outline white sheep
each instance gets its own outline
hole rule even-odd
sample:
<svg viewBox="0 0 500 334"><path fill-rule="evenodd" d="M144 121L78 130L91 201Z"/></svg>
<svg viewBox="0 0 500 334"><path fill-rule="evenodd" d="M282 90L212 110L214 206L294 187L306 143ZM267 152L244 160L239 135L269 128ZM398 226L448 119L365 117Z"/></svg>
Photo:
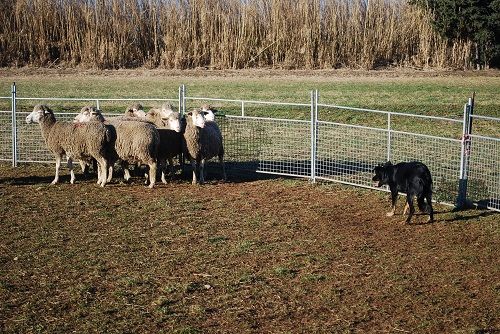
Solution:
<svg viewBox="0 0 500 334"><path fill-rule="evenodd" d="M204 166L206 161L216 156L218 157L222 168L223 175L223 179L226 180L226 173L223 159L224 155L223 138L220 130L216 123L212 121L207 121L204 116L204 112L195 109L187 114L186 127L184 134L184 138L186 143L186 154L190 161L193 169L193 176L192 183L196 185L197 181L196 170L198 165L199 169L199 178L200 183L204 183Z"/></svg>
<svg viewBox="0 0 500 334"><path fill-rule="evenodd" d="M134 103L125 110L125 115L123 116L130 117L137 117L141 118L145 117L146 113L144 112L142 104L138 103Z"/></svg>
<svg viewBox="0 0 500 334"><path fill-rule="evenodd" d="M103 124L96 122L85 124L61 121L57 121L53 112L47 105L36 105L33 110L26 118L26 123L39 123L42 135L49 150L54 154L56 161L56 170L55 177L51 184L56 184L59 179L59 172L62 156L66 155L71 176L70 183L73 184L75 180L75 175L73 169L73 159L88 161L93 158L98 162L98 184L104 187L107 181L107 173L108 163L111 159L112 149L114 138L110 138L110 133Z"/></svg>
<svg viewBox="0 0 500 334"><path fill-rule="evenodd" d="M116 159L122 160L122 166L124 170L124 178L128 181L130 177L128 167L128 163L139 163L149 165L149 173L150 189L154 186L156 180L157 158L160 139L159 134L154 125L146 121L141 121L122 119L109 119L105 120L100 111L96 110L92 113L81 113L74 118L80 122L105 121L106 125L116 131L116 138L115 147ZM112 170L110 167L110 172L108 178L110 180L112 176Z"/></svg>
<svg viewBox="0 0 500 334"><path fill-rule="evenodd" d="M159 128L168 128L180 132L181 127L179 113L174 111L170 104L164 104L161 109L155 108L150 109L143 119L144 119L154 124Z"/></svg>

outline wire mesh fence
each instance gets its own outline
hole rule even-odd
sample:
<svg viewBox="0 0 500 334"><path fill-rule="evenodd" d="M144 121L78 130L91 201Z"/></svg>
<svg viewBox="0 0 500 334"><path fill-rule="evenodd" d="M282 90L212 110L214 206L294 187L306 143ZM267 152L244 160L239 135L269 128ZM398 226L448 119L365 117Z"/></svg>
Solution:
<svg viewBox="0 0 500 334"><path fill-rule="evenodd" d="M12 123L12 111L0 109L0 160L10 161L17 150L16 159L20 162L50 162L55 159L46 148L38 125L26 124L25 119L36 103L45 102L54 107L57 120L72 121L83 105L93 105L102 109L105 116L119 115L133 102L142 102L146 109L169 102L183 112L209 102L220 110L216 119L224 136L225 158L228 168L255 172L323 180L382 190L387 188L377 188L372 181L372 171L374 167L388 160L394 163L417 160L426 164L432 172L434 184L434 199L440 202L454 204L459 194L459 183L463 170L463 154L471 154L468 164L469 176L469 199L491 209L500 210L500 140L494 126L487 123L497 121L484 117L480 120L486 123L479 128L489 130L488 137L477 135L473 136L472 144L466 152L462 149L462 130L465 121L450 118L410 114L331 105L318 103L318 95L311 94L311 102L303 103L235 100L186 96L184 88L180 88L178 99L103 99L95 98L83 99L17 98L14 110L16 122ZM17 125L15 138L12 133Z"/></svg>
<svg viewBox="0 0 500 334"><path fill-rule="evenodd" d="M372 187L372 171L375 166L387 160L387 146L386 148L387 135L384 130L329 122L319 121L317 128L317 151L316 174L317 178L325 180L334 181L366 187Z"/></svg>
<svg viewBox="0 0 500 334"><path fill-rule="evenodd" d="M458 194L458 181L460 177L460 164L461 142L460 140L415 134L396 132L391 132L391 158L395 161L420 161L428 166L432 173L433 183L433 199L443 203L453 204L457 198Z"/></svg>
<svg viewBox="0 0 500 334"><path fill-rule="evenodd" d="M468 173L468 180L467 193L469 199L481 206L500 211L500 138L494 138L471 135L471 140L470 159Z"/></svg>

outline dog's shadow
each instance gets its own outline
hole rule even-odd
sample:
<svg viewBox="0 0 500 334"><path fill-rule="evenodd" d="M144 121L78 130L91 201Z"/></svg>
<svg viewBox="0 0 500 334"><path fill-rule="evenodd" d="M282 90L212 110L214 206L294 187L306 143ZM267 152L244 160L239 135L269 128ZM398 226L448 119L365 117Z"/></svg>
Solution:
<svg viewBox="0 0 500 334"><path fill-rule="evenodd" d="M451 210L448 211L442 210L438 211L434 211L434 214L454 214L454 216L450 218L436 219L432 222L427 221L423 222L415 222L410 224L415 225L419 225L441 224L439 223L446 224L457 223L480 218L488 217L492 215L499 214L493 211L483 211L472 215L468 215L460 214L459 212ZM416 213L415 216L420 215L426 215L426 213Z"/></svg>
<svg viewBox="0 0 500 334"><path fill-rule="evenodd" d="M484 211L476 213L472 215L464 215L457 212L453 212L451 211L447 213L455 213L456 215L452 218L441 220L440 221L440 222L447 223L452 223L470 220L475 219L488 217L492 215L499 214L493 211Z"/></svg>

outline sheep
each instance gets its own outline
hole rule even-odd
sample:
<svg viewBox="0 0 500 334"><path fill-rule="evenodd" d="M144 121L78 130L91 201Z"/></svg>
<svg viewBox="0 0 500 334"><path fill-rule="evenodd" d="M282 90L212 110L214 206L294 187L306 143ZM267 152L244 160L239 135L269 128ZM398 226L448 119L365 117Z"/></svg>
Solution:
<svg viewBox="0 0 500 334"><path fill-rule="evenodd" d="M54 154L56 161L56 168L55 177L51 184L56 184L59 180L59 171L62 157L65 153L71 176L70 183L74 185L75 177L73 169L73 159L79 159L84 161L88 161L92 158L97 160L99 173L97 182L100 186L104 187L107 181L107 170L114 140L103 124L97 122L86 124L75 123L62 121L57 121L53 112L48 106L39 104L35 106L33 110L25 119L28 124L35 123L39 123L42 135L49 150Z"/></svg>
<svg viewBox="0 0 500 334"><path fill-rule="evenodd" d="M146 115L143 109L143 108L142 104L138 103L134 103L125 110L125 115L123 116L130 117L137 117L142 118Z"/></svg>
<svg viewBox="0 0 500 334"><path fill-rule="evenodd" d="M74 123L78 123L80 122L80 118L86 117L90 117L91 114L96 114L96 108L92 106L85 106L81 108L80 114L77 115L73 121ZM97 167L97 163L95 159L90 159L90 161L79 160L79 163L83 174L85 175L89 173L88 171L91 164L95 173L96 169L98 171Z"/></svg>
<svg viewBox="0 0 500 334"><path fill-rule="evenodd" d="M116 159L121 159L124 164L124 178L128 181L130 177L127 164L130 163L142 163L149 166L149 187L153 188L156 180L157 158L160 139L159 134L154 125L148 122L122 119L111 119L105 120L100 111L96 110L95 112L86 114L82 113L74 117L81 122L98 121L102 122L116 131L116 140L115 145ZM112 167L109 172L108 181L112 179Z"/></svg>
<svg viewBox="0 0 500 334"><path fill-rule="evenodd" d="M157 129L160 135L160 144L158 152L158 160L161 170L161 179L163 183L166 183L165 174L166 176L166 162L168 159L168 167L172 173L174 170L173 158L181 154L183 150L183 129L186 127L180 125L185 123L185 118L180 118L179 112L171 112L166 119L163 119L167 127L162 128L158 127Z"/></svg>
<svg viewBox="0 0 500 334"><path fill-rule="evenodd" d="M201 107L201 111L205 112L205 119L208 121L215 121L215 113L219 111L215 109L210 105L206 104L203 104Z"/></svg>
<svg viewBox="0 0 500 334"><path fill-rule="evenodd" d="M160 135L160 144L158 152L158 162L161 172L161 179L163 183L167 183L165 176L167 174L166 165L166 161L168 160L170 171L173 171L173 158L182 153L183 136L181 132L181 119L179 113L174 111L172 105L168 103L163 104L161 109L155 108L150 109L146 115L145 120L155 124Z"/></svg>
<svg viewBox="0 0 500 334"><path fill-rule="evenodd" d="M192 184L197 184L196 168L199 167L199 182L204 183L204 166L206 161L216 156L218 156L222 168L223 176L223 180L226 180L226 173L223 159L224 155L223 140L221 132L219 128L215 122L205 120L203 112L197 109L195 109L187 114L187 119L186 128L184 133L184 137L186 145L186 154L190 161L193 169L193 175Z"/></svg>

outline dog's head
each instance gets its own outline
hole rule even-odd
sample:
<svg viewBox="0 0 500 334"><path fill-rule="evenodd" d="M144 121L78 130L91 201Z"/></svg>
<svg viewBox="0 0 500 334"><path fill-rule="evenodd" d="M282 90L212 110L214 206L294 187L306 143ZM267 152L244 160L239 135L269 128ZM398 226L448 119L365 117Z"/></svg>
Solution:
<svg viewBox="0 0 500 334"><path fill-rule="evenodd" d="M391 162L389 161L382 165L378 166L373 169L373 171L375 174L372 179L372 181L378 181L378 187L388 184L389 180L389 169L393 166Z"/></svg>

